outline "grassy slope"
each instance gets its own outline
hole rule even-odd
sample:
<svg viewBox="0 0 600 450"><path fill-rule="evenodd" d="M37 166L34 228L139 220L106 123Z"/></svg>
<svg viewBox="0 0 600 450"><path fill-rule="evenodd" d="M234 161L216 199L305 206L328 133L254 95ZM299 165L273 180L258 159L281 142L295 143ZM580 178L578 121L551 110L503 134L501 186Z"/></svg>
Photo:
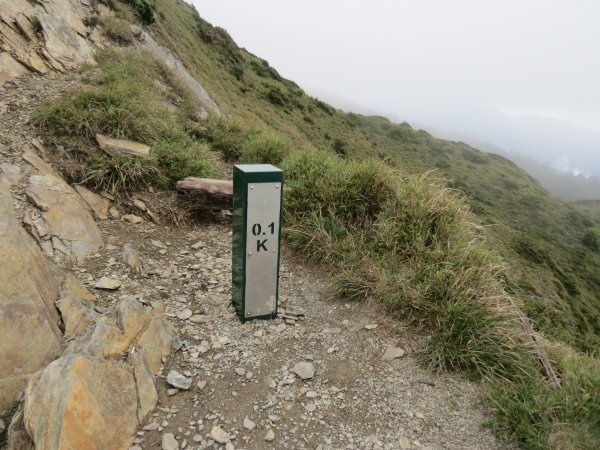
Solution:
<svg viewBox="0 0 600 450"><path fill-rule="evenodd" d="M290 140L295 148L314 146L335 148L337 152L358 159L376 157L405 173L412 174L434 169L450 180L454 187L465 192L471 207L499 252L508 264L507 286L524 302L524 309L548 335L564 340L584 350L597 350L600 340L600 255L580 244L584 231L594 223L585 212L550 196L534 179L507 159L497 155L482 153L463 143L436 139L424 131L414 130L407 124L393 124L383 117L368 117L340 111L308 96L292 82L284 79L264 61L237 47L224 30L214 28L199 17L195 10L179 0L156 0L157 21L150 28L161 42L175 51L211 94L225 113L247 125L272 130Z"/></svg>
<svg viewBox="0 0 600 450"><path fill-rule="evenodd" d="M405 124L395 125L380 117L365 117L342 113L306 95L262 61L238 48L223 30L213 29L184 3L164 0L158 3L158 21L151 29L175 50L211 91L230 118L201 120L196 114L192 99L172 75L143 51L105 51L98 55L99 66L85 75L86 87L56 103L42 104L33 118L49 140L62 144L71 157L63 169L72 180L119 191L152 185L167 188L184 175L221 174L223 161L268 162L282 165L287 174L286 205L286 239L309 257L328 263L340 294L356 299L372 297L385 303L391 312L427 328L429 339L420 356L434 369L461 369L487 376L496 388L491 396L496 416L491 427L529 449L562 448L597 448L600 444L600 367L597 359L578 355L556 343L549 347L564 385L553 390L541 377L521 338L506 294L498 257L487 249L482 233L494 238L495 247L509 257L511 286L523 297L526 292L546 288L553 295L565 289L575 296L585 275L578 279L566 272L562 257L574 249L589 251L579 245L582 227L587 248L600 247L600 230L566 205L547 196L534 181L505 159L481 153L462 144L435 139ZM140 140L153 146L152 157L141 166L136 158L108 158L99 151L92 137L98 132ZM585 336L585 303L580 314L562 314L584 330L564 336L585 348L597 335ZM478 220L465 209L465 200L434 176L418 174L435 166L465 192ZM121 23L104 23L101 29L119 43L130 39ZM552 314L539 308L538 294L526 304L536 306L538 319ZM132 21L132 11L122 6L120 15ZM483 233L472 221L493 224ZM145 12L143 0L136 3ZM564 233L572 225L574 234Z"/></svg>

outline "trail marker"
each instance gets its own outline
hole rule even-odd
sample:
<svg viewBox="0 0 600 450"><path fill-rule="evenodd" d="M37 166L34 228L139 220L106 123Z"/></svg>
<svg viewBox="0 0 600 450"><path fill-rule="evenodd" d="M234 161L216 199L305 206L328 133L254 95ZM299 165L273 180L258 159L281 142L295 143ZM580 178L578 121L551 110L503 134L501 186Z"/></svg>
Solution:
<svg viewBox="0 0 600 450"><path fill-rule="evenodd" d="M234 166L233 183L233 237L232 260L233 281L232 302L241 321L256 319L273 319L277 316L280 247L283 179L283 171L271 165L265 164L241 164Z"/></svg>

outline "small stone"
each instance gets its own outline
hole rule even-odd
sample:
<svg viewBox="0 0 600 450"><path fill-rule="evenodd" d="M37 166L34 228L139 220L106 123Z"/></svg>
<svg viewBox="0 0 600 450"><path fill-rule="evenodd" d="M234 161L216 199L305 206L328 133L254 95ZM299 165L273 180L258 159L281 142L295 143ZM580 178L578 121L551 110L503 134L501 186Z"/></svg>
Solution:
<svg viewBox="0 0 600 450"><path fill-rule="evenodd" d="M275 330L276 333L280 333L286 330L286 324L284 323L282 323L278 325Z"/></svg>
<svg viewBox="0 0 600 450"><path fill-rule="evenodd" d="M111 290L115 290L121 287L122 284L121 281L107 277L103 277L98 280L94 286L97 289Z"/></svg>
<svg viewBox="0 0 600 450"><path fill-rule="evenodd" d="M213 317L208 315L197 314L193 315L189 318L189 322L196 323L208 323L213 321Z"/></svg>
<svg viewBox="0 0 600 450"><path fill-rule="evenodd" d="M219 426L213 426L210 433L211 438L215 440L217 442L221 444L225 444L227 442L231 439L230 435L226 432Z"/></svg>
<svg viewBox="0 0 600 450"><path fill-rule="evenodd" d="M246 372L245 369L241 368L235 368L234 371L235 371L237 375L242 376L244 376Z"/></svg>
<svg viewBox="0 0 600 450"><path fill-rule="evenodd" d="M271 442L275 439L275 435L273 430L271 429L269 429L265 436L265 441L270 442Z"/></svg>
<svg viewBox="0 0 600 450"><path fill-rule="evenodd" d="M167 395L172 396L178 393L179 391L179 389L171 388L173 389L168 389L167 391Z"/></svg>
<svg viewBox="0 0 600 450"><path fill-rule="evenodd" d="M144 212L147 208L145 204L141 201L137 199L136 199L134 200L133 201L133 205L140 210Z"/></svg>
<svg viewBox="0 0 600 450"><path fill-rule="evenodd" d="M246 416L244 419L243 423L243 427L250 431L251 431L255 428L256 424L251 419Z"/></svg>
<svg viewBox="0 0 600 450"><path fill-rule="evenodd" d="M306 392L305 396L310 399L314 399L318 397L318 393L315 391L310 391Z"/></svg>
<svg viewBox="0 0 600 450"><path fill-rule="evenodd" d="M206 380L202 380L197 383L197 385L198 389L202 390L206 387L207 383L207 381Z"/></svg>
<svg viewBox="0 0 600 450"><path fill-rule="evenodd" d="M264 332L263 332L262 328L261 330L259 330L255 332L254 333L254 337L260 338L262 337Z"/></svg>
<svg viewBox="0 0 600 450"><path fill-rule="evenodd" d="M235 449L234 445L230 442L227 442L225 446L225 450L235 450Z"/></svg>
<svg viewBox="0 0 600 450"><path fill-rule="evenodd" d="M179 444L172 433L166 433L162 435L162 449L165 450L178 450L179 448Z"/></svg>
<svg viewBox="0 0 600 450"><path fill-rule="evenodd" d="M204 247L204 243L201 241L200 241L196 243L192 245L191 244L191 249L196 250L200 249Z"/></svg>
<svg viewBox="0 0 600 450"><path fill-rule="evenodd" d="M251 380L253 376L253 372L249 371L247 372L246 373L245 377L247 380Z"/></svg>
<svg viewBox="0 0 600 450"><path fill-rule="evenodd" d="M388 346L385 351L383 356L382 359L386 361L391 361L400 357L404 356L405 352L405 350L399 347Z"/></svg>
<svg viewBox="0 0 600 450"><path fill-rule="evenodd" d="M157 430L160 426L157 422L151 422L143 427L142 430L147 431L153 431Z"/></svg>
<svg viewBox="0 0 600 450"><path fill-rule="evenodd" d="M308 403L305 407L305 410L308 412L313 412L317 409L316 404L311 402L312 403Z"/></svg>
<svg viewBox="0 0 600 450"><path fill-rule="evenodd" d="M315 371L314 365L312 363L304 362L305 361L296 363L292 370L297 376L304 380L310 379L314 377Z"/></svg>
<svg viewBox="0 0 600 450"><path fill-rule="evenodd" d="M189 378L174 370L171 370L167 376L167 383L176 388L186 390L190 388L192 382L192 378Z"/></svg>
<svg viewBox="0 0 600 450"><path fill-rule="evenodd" d="M378 324L368 324L363 327L367 330L372 330L378 327Z"/></svg>
<svg viewBox="0 0 600 450"><path fill-rule="evenodd" d="M186 320L190 318L193 314L192 310L188 308L185 309L180 311L176 314L176 315L178 319L182 320Z"/></svg>
<svg viewBox="0 0 600 450"><path fill-rule="evenodd" d="M410 440L403 436L401 436L399 440L399 444L401 449L410 449L411 447Z"/></svg>
<svg viewBox="0 0 600 450"><path fill-rule="evenodd" d="M138 446L139 445L135 445L128 448L130 449L127 450L143 450L142 447Z"/></svg>
<svg viewBox="0 0 600 450"><path fill-rule="evenodd" d="M423 420L425 419L425 415L424 414L420 412L416 412L415 415L416 418Z"/></svg>
<svg viewBox="0 0 600 450"><path fill-rule="evenodd" d="M109 211L110 216L114 219L119 219L121 216L119 210L115 207L114 206L110 208Z"/></svg>
<svg viewBox="0 0 600 450"><path fill-rule="evenodd" d="M200 443L202 440L202 435L198 434L195 434L192 438L193 442L198 443Z"/></svg>
<svg viewBox="0 0 600 450"><path fill-rule="evenodd" d="M140 217L132 214L127 214L122 216L122 219L127 222L133 224L137 224L143 221L144 220Z"/></svg>

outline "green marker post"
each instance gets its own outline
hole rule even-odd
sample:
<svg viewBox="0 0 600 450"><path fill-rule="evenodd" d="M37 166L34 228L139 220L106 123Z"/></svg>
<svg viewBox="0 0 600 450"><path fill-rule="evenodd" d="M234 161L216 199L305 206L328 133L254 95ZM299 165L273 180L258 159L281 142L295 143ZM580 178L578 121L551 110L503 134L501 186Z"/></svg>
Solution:
<svg viewBox="0 0 600 450"><path fill-rule="evenodd" d="M233 183L233 215L232 276L233 280L232 301L241 322L256 319L273 319L277 316L280 247L282 206L283 170L268 164L241 164L234 166Z"/></svg>

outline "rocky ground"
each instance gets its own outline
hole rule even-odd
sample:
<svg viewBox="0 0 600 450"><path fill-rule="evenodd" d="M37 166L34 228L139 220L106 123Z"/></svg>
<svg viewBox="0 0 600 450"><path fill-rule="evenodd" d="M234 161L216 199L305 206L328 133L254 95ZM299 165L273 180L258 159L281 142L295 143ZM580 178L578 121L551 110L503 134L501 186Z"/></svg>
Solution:
<svg viewBox="0 0 600 450"><path fill-rule="evenodd" d="M275 448L348 449L374 448L487 449L502 448L482 425L486 418L479 401L484 385L467 381L461 375L431 373L418 365L415 353L424 339L397 321L386 319L384 310L372 304L345 303L328 295L326 276L284 248L281 273L279 318L273 321L254 321L241 325L231 307L231 230L228 220L179 226L161 220L157 224L140 211L141 223L121 220L128 206L116 204L115 215L98 222L105 245L83 262L75 263L54 253L60 266L75 273L98 297L97 311L106 314L124 297L133 296L143 303L162 301L178 335L172 356L164 359L158 375L159 404L136 435L133 449ZM27 173L27 164L20 156L38 134L25 120L41 99L53 98L74 88L79 83L77 75L41 77L29 76L0 87L0 163L8 163ZM26 209L27 199L17 185L12 189L18 212ZM150 204L157 198L153 192L135 193Z"/></svg>

